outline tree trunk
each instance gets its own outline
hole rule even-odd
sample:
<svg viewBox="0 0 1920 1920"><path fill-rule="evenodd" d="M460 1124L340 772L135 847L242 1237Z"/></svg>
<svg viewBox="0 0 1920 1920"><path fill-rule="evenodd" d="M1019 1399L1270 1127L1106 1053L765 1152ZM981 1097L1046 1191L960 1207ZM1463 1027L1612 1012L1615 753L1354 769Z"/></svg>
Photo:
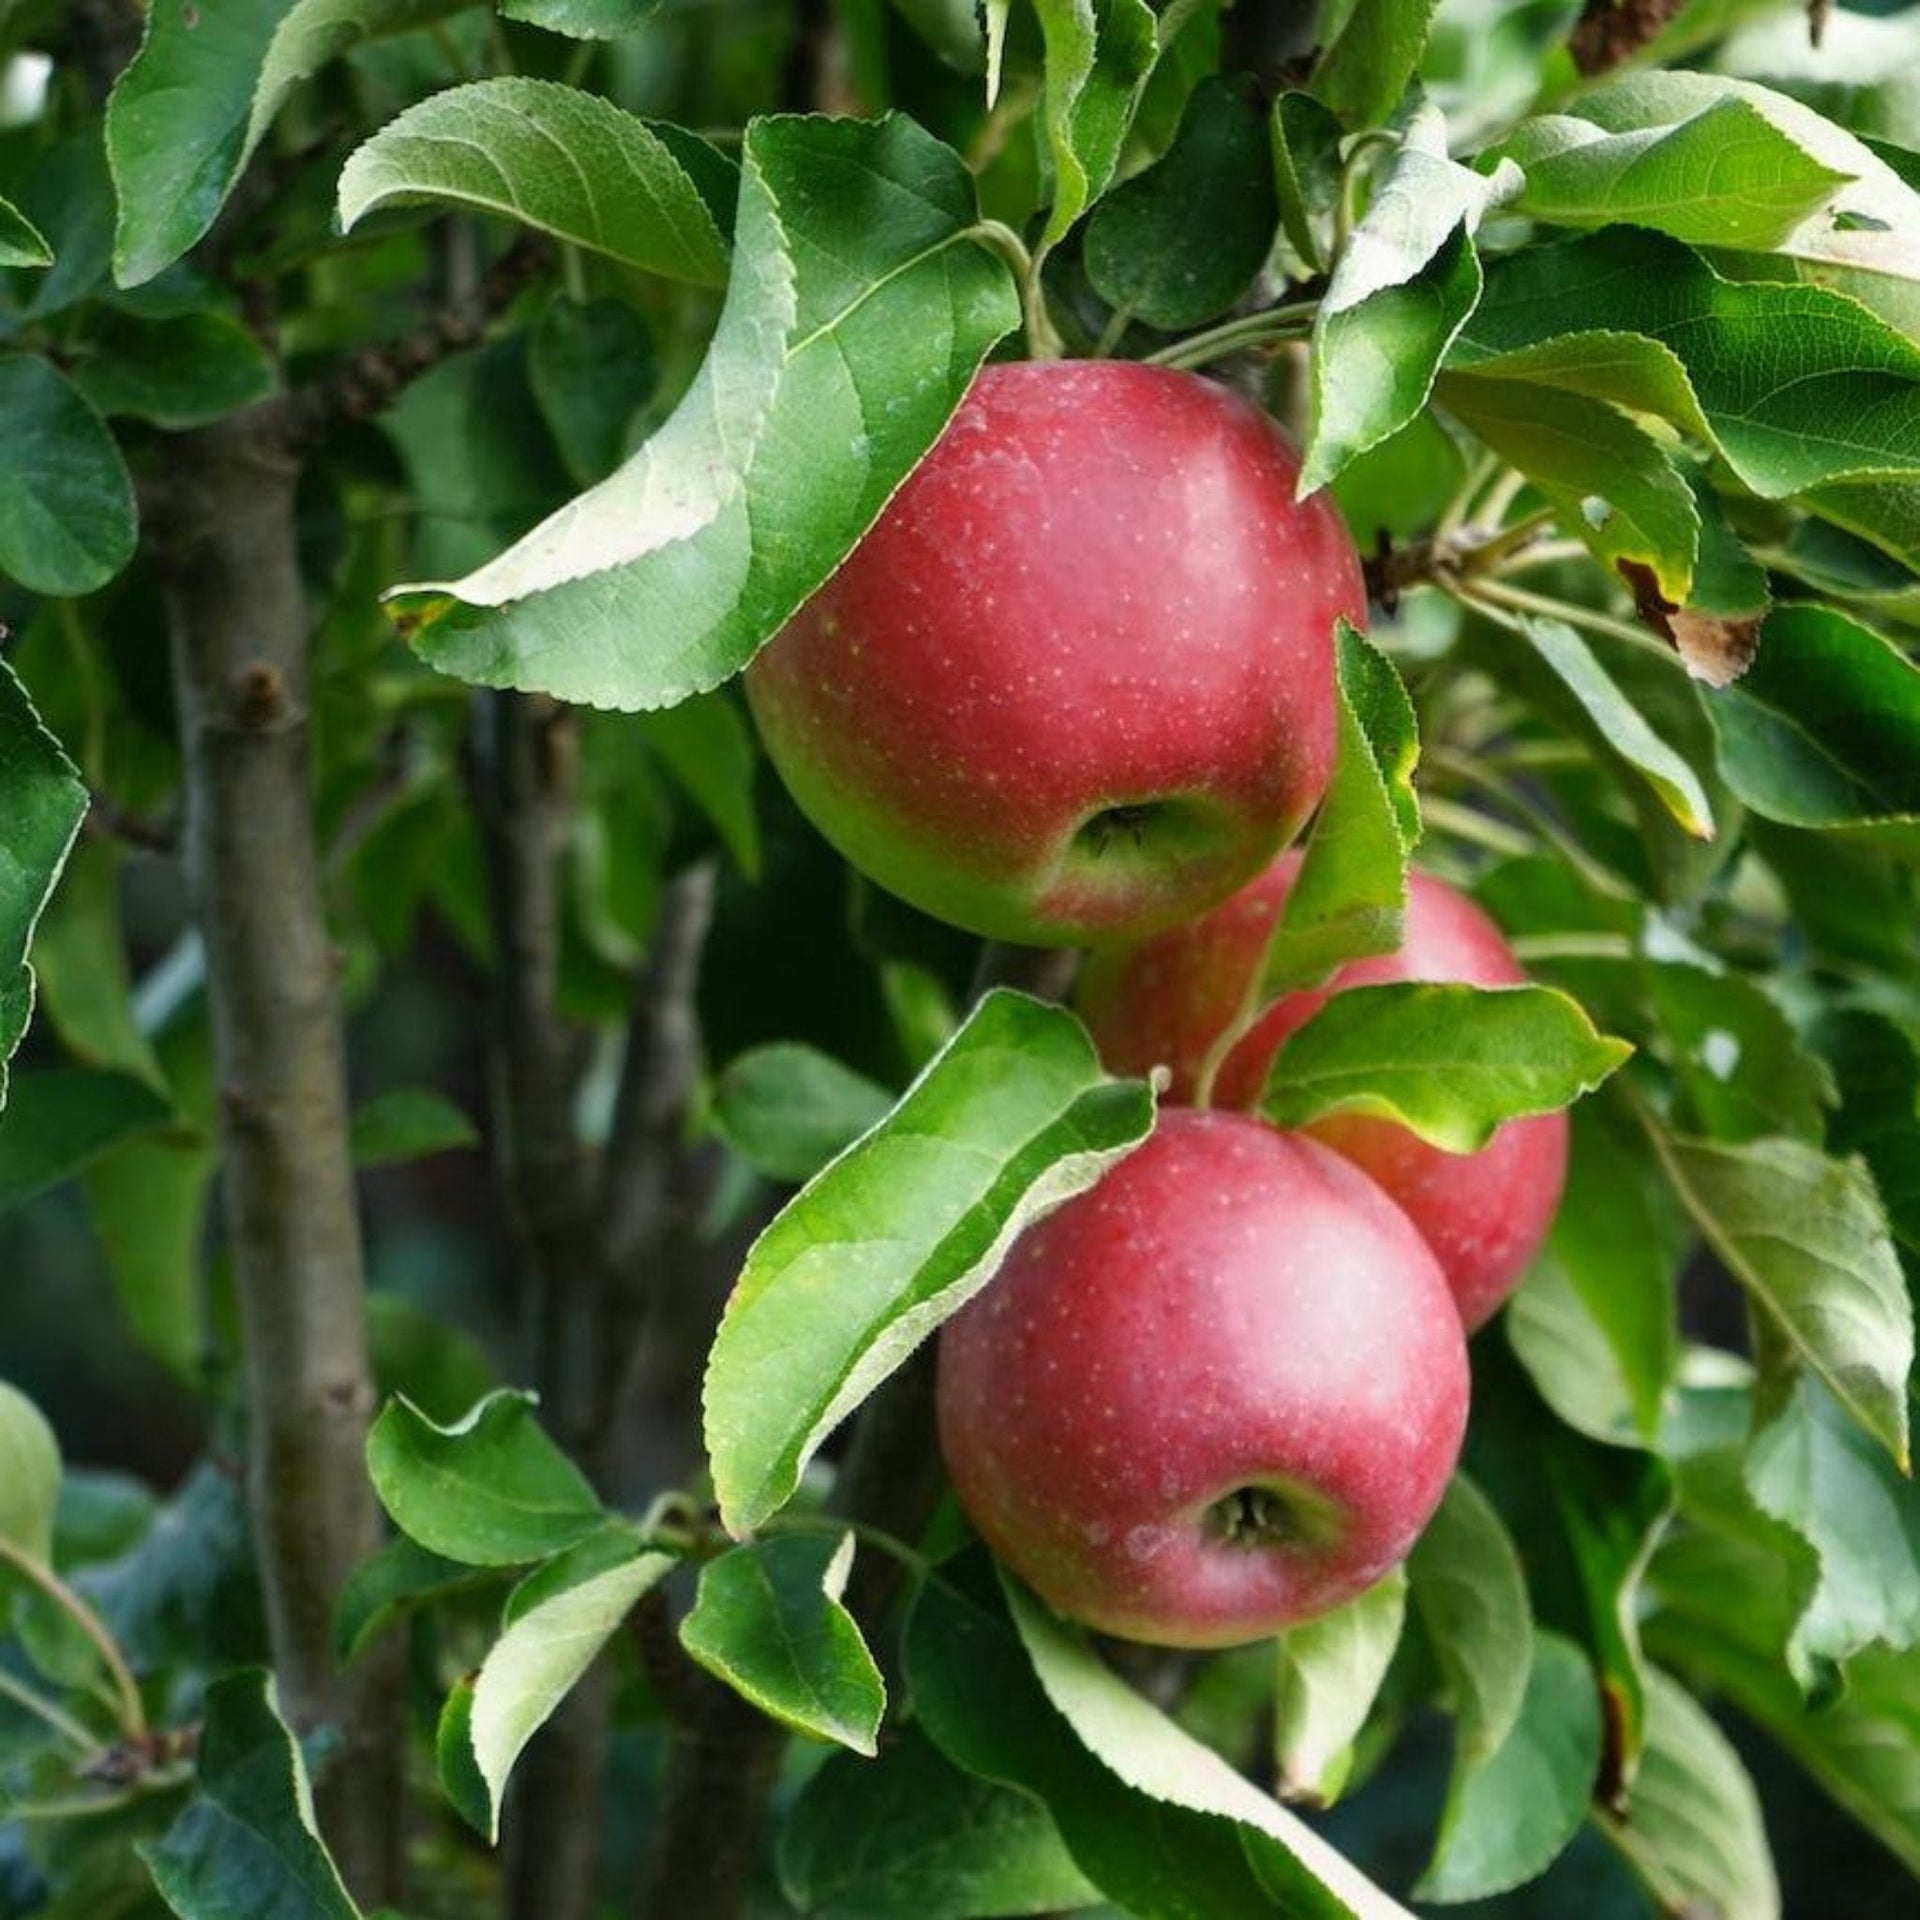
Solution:
<svg viewBox="0 0 1920 1920"><path fill-rule="evenodd" d="M402 1750L397 1641L343 1671L332 1654L331 1611L344 1580L380 1539L380 1520L363 1459L374 1396L365 1338L363 1262L350 1152L337 960L324 926L309 784L307 615L294 529L297 464L286 448L279 411L262 407L173 441L155 506L169 614L187 793L187 868L205 945L220 1102L225 1214L243 1330L251 1512L282 1706L297 1730L328 1724L342 1745L315 1785L320 1824L352 1888L369 1903L393 1899L399 1878Z"/></svg>

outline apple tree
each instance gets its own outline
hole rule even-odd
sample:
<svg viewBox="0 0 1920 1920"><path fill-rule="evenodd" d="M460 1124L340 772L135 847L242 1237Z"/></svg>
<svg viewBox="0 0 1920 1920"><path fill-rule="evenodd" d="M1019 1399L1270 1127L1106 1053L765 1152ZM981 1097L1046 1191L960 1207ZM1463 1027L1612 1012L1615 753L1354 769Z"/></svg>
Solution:
<svg viewBox="0 0 1920 1920"><path fill-rule="evenodd" d="M1920 1514L1909 1437L1920 1158L1920 7L1741 0L707 0L0 0L0 1243L14 1301L0 1318L0 1912L18 1916L990 1917L1777 1914L1795 1898L1895 1911L1920 1873ZM1349 1382L1288 1423L1420 1509L1348 1586L1226 1637L1075 1599L1000 1520L1064 1499L1086 1433L1142 1485L1235 1450L1276 1390L1260 1367L1340 1351ZM982 905L980 838L875 820L842 755L884 758L912 794L993 790L1024 859L1054 791L1115 729L1217 762L1237 702L1196 724L1175 687L1265 664L1287 630L1282 742L1322 729L1310 792L1266 807L1199 899L1092 928ZM1068 827L1094 880L1166 899L1215 860L1218 771L1100 786ZM1286 468L1243 524L1143 403L1065 405L1036 451L1043 394L1105 362L1124 393L1199 393ZM1349 1517L1295 1460L1231 1470L1203 1510L1213 1552L1313 1555ZM1455 1326L1451 1262L1361 1176L1439 1183L1524 1137L1460 1245L1539 1219ZM1239 1207L1276 1156L1365 1196L1367 1236L1295 1190L1258 1228L1297 1304L1208 1291L1234 1260L1179 1210ZM1115 995L1153 938L1203 953L1198 979L1136 1048ZM1381 1394L1417 1324L1453 1397L1403 1464ZM1012 1357L971 1332L1034 1271L1090 1290ZM1414 964L1431 889L1487 930L1497 961ZM1041 718L984 722L968 633L988 636ZM922 510L990 389L1011 396L979 474ZM941 1461L937 1333L966 1310L970 1384ZM964 1509L974 1452L1048 1435ZM1228 1130L1246 1151L1169 1179L1176 1148ZM1182 1272L1116 1335L1111 1299ZM1297 825L1284 893L1243 901ZM801 630L854 644L781 674ZM1389 1242L1419 1303L1380 1305ZM1142 700L1128 649L1169 676Z"/></svg>

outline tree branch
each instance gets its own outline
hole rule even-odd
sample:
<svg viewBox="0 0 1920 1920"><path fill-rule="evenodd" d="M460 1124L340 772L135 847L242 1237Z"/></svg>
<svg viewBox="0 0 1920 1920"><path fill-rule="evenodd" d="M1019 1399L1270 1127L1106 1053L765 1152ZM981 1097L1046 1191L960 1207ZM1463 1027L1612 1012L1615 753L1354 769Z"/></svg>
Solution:
<svg viewBox="0 0 1920 1920"><path fill-rule="evenodd" d="M622 1391L650 1300L674 1260L692 1181L683 1135L700 1063L694 991L714 894L711 866L696 866L669 879L629 1024L626 1058L609 1143L602 1156L582 1137L575 1112L586 1037L564 1020L558 1006L561 856L575 800L574 722L565 709L544 698L508 693L480 697L474 752L497 949L493 1026L495 1145L527 1284L531 1368L555 1434L606 1494L614 1495L613 1439ZM593 1909L600 1855L600 1804L609 1708L606 1674L596 1666L532 1745L518 1773L507 1831L506 1904L515 1920L583 1920Z"/></svg>
<svg viewBox="0 0 1920 1920"><path fill-rule="evenodd" d="M331 1724L343 1745L316 1785L321 1823L349 1882L371 1904L394 1899L400 1874L401 1740L397 1641L342 1672L332 1656L331 1608L349 1572L379 1543L380 1522L363 1459L374 1394L365 1342L363 1257L351 1162L336 957L325 930L311 811L307 697L308 620L295 541L296 468L273 408L250 410L172 442L154 530L168 608L185 765L187 870L206 947L220 1101L225 1213L243 1325L251 1508L275 1663L285 1705L297 1729Z"/></svg>
<svg viewBox="0 0 1920 1920"><path fill-rule="evenodd" d="M358 349L316 383L292 395L287 403L293 432L304 441L316 438L333 425L370 418L388 408L405 388L459 351L477 342L488 327L553 260L555 250L544 235L528 232L516 239L464 297L454 297L409 333Z"/></svg>
<svg viewBox="0 0 1920 1920"><path fill-rule="evenodd" d="M732 1690L700 1673L695 1684L677 1681L676 1727L655 1848L639 1913L683 1920L737 1920L787 1735L783 1727L750 1707ZM945 1481L934 1424L935 1346L928 1341L862 1407L837 1474L831 1505L835 1513L910 1541L918 1538L931 1518ZM983 947L971 986L974 999L1000 984L1055 1000L1066 993L1078 964L1077 952L1028 949L992 942ZM870 1552L857 1555L844 1601L866 1634L875 1636L900 1587L900 1568L888 1556ZM657 1615L642 1644L658 1686L665 1658Z"/></svg>

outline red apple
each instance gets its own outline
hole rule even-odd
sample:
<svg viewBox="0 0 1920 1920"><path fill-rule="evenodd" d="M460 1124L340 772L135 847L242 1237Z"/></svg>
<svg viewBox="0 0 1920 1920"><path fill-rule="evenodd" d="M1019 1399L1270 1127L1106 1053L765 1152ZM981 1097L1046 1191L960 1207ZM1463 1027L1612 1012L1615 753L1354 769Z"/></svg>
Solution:
<svg viewBox="0 0 1920 1920"><path fill-rule="evenodd" d="M1361 620L1365 594L1352 542L1326 499L1294 500L1298 455L1270 419L1244 399L1195 375L1120 361L992 365L981 373L944 435L836 574L753 661L744 684L766 748L802 809L855 866L922 909L972 931L1033 945L1095 944L1169 926L1224 897L1288 842L1323 791L1335 747L1333 627L1338 616Z"/></svg>
<svg viewBox="0 0 1920 1920"><path fill-rule="evenodd" d="M1170 1109L1145 1145L1018 1239L997 1276L943 1331L937 1402L943 1452L963 1507L993 1551L1060 1612L1125 1638L1204 1648L1255 1640L1342 1603L1405 1556L1443 1493L1461 1444L1469 1390L1464 1335L1434 1257L1406 1217L1363 1175L1319 1144L1238 1115Z"/></svg>
<svg viewBox="0 0 1920 1920"><path fill-rule="evenodd" d="M1413 1220L1437 1254L1468 1330L1483 1324L1513 1290L1551 1225L1565 1179L1567 1116L1558 1112L1507 1122L1480 1152L1459 1156L1431 1146L1394 1122L1347 1115L1328 1116L1307 1129L1376 1179ZM1234 1014L1262 956L1301 857L1290 853L1209 915L1143 943L1094 956L1081 974L1077 1002L1109 1067L1128 1074L1164 1064L1173 1074L1169 1099L1191 1100L1197 1072L1210 1046ZM1323 989L1286 996L1265 1011L1223 1062L1213 1089L1214 1104L1231 1109L1253 1106L1281 1042L1320 1008L1329 993L1350 986L1407 981L1457 981L1486 986L1517 985L1527 977L1496 926L1472 901L1446 883L1417 870L1411 871L1403 946L1395 953L1349 963Z"/></svg>

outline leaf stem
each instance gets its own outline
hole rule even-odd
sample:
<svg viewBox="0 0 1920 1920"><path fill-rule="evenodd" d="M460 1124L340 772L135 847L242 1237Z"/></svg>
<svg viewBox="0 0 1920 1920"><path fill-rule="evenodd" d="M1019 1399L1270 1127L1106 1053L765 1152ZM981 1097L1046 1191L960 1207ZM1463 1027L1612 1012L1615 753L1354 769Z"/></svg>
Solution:
<svg viewBox="0 0 1920 1920"><path fill-rule="evenodd" d="M1057 359L1064 356L1064 345L1047 309L1040 276L1044 257L1031 252L1019 234L1000 220L984 219L969 230L970 236L1001 257L1014 272L1020 293L1024 330L1029 356L1035 360Z"/></svg>
<svg viewBox="0 0 1920 1920"><path fill-rule="evenodd" d="M759 1529L762 1536L787 1535L852 1535L859 1544L871 1546L885 1554L918 1580L925 1580L933 1575L933 1562L894 1533L871 1523L832 1514L787 1514L774 1516Z"/></svg>
<svg viewBox="0 0 1920 1920"><path fill-rule="evenodd" d="M84 1756L96 1755L101 1749L101 1742L81 1723L25 1682L0 1668L0 1695L41 1720L62 1736Z"/></svg>
<svg viewBox="0 0 1920 1920"><path fill-rule="evenodd" d="M1500 463L1496 455L1487 452L1472 465L1442 512L1431 538L1435 546L1451 542L1468 520L1470 511L1476 499L1499 471Z"/></svg>
<svg viewBox="0 0 1920 1920"><path fill-rule="evenodd" d="M1555 817L1522 788L1485 767L1477 758L1442 744L1429 747L1423 761L1434 773L1447 775L1462 785L1479 791L1508 808L1557 850L1590 889L1604 898L1632 900L1637 898L1631 886L1608 870L1571 836ZM1423 794L1423 808L1431 820L1430 798Z"/></svg>
<svg viewBox="0 0 1920 1920"><path fill-rule="evenodd" d="M1429 828L1504 856L1525 857L1537 851L1538 841L1519 830L1475 809L1442 796L1422 793L1422 817Z"/></svg>
<svg viewBox="0 0 1920 1920"><path fill-rule="evenodd" d="M1306 337L1319 301L1305 301L1279 306L1231 320L1177 342L1144 357L1144 364L1185 369L1198 367L1232 352Z"/></svg>
<svg viewBox="0 0 1920 1920"><path fill-rule="evenodd" d="M1671 665L1679 664L1671 649L1641 627L1601 611L1519 587L1506 580L1478 578L1462 583L1459 597L1498 617L1496 611L1552 619L1619 641L1652 654ZM1503 624L1517 624L1511 618Z"/></svg>
<svg viewBox="0 0 1920 1920"><path fill-rule="evenodd" d="M1464 548L1460 556L1461 569L1469 577L1498 572L1507 560L1532 548L1538 535L1557 520L1555 508L1544 507L1501 529L1484 540Z"/></svg>
<svg viewBox="0 0 1920 1920"><path fill-rule="evenodd" d="M64 1611L96 1649L114 1684L119 1728L130 1741L144 1741L150 1732L138 1684L113 1636L87 1602L51 1568L11 1541L0 1537L0 1562L12 1567Z"/></svg>
<svg viewBox="0 0 1920 1920"><path fill-rule="evenodd" d="M1094 348L1094 358L1099 359L1111 358L1133 317L1131 307L1123 305L1113 311Z"/></svg>

